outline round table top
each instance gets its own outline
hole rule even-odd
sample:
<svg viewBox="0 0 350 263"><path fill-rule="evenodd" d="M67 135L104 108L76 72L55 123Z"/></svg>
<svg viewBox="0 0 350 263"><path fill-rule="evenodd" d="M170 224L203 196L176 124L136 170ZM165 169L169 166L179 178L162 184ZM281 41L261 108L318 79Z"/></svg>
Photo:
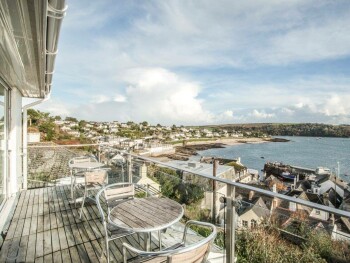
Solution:
<svg viewBox="0 0 350 263"><path fill-rule="evenodd" d="M136 198L121 203L116 206L110 211L109 218L110 222L113 223L119 227L137 232L150 232L164 229L179 221L182 217L184 212L183 207L178 203L168 198L149 197L145 198Z"/></svg>
<svg viewBox="0 0 350 263"><path fill-rule="evenodd" d="M84 169L93 169L101 167L105 165L105 164L98 162L82 162L78 163L75 163L70 165L71 168Z"/></svg>

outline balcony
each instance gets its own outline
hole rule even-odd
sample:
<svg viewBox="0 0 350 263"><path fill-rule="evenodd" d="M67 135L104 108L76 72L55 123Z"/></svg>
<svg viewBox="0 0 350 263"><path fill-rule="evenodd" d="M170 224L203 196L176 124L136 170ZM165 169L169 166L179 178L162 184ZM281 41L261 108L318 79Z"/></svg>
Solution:
<svg viewBox="0 0 350 263"><path fill-rule="evenodd" d="M185 221L192 219L215 222L218 229L218 235L209 255L209 262L234 262L235 257L240 262L294 262L298 260L302 262L348 262L350 255L350 230L346 228L350 218L349 212L292 196L284 195L267 190L260 185L251 185L234 182L217 174L217 178L184 166L180 168L170 163L162 163L156 160L127 153L106 146L96 145L63 147L51 144L29 147L28 178L28 189L20 192L16 206L3 240L0 244L0 262L105 262L103 228L97 207L94 203L90 203L83 209L84 219L79 219L79 203L76 208L70 197L70 183L68 161L72 157L90 152L95 154L110 167L109 182L134 182L143 185L150 194L167 196L183 205L185 212L183 220L167 229L162 235L163 247L169 247L180 239ZM126 242L139 248L144 242L144 237L135 234L114 241L110 247L112 262L122 262L122 243ZM193 242L206 234L203 229L195 228L191 234ZM152 235L151 250L158 250L158 236ZM138 196L143 197L143 193L139 191ZM130 259L135 255L129 254Z"/></svg>

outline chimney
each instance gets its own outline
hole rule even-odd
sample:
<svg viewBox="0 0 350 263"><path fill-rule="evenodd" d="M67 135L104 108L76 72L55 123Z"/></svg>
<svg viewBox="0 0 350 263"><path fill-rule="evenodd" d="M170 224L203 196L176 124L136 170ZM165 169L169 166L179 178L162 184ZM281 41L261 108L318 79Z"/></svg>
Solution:
<svg viewBox="0 0 350 263"><path fill-rule="evenodd" d="M277 193L277 185L275 183L273 186L273 192L276 193Z"/></svg>
<svg viewBox="0 0 350 263"><path fill-rule="evenodd" d="M250 202L253 198L254 196L254 191L250 191L249 193L249 197L248 198Z"/></svg>
<svg viewBox="0 0 350 263"><path fill-rule="evenodd" d="M323 195L323 199L324 205L329 206L329 197L327 193L324 193Z"/></svg>
<svg viewBox="0 0 350 263"><path fill-rule="evenodd" d="M299 172L296 177L297 179L297 183L299 180Z"/></svg>
<svg viewBox="0 0 350 263"><path fill-rule="evenodd" d="M296 178L298 177L294 177L294 188L292 189L296 189L296 184L298 179Z"/></svg>
<svg viewBox="0 0 350 263"><path fill-rule="evenodd" d="M147 176L147 167L145 163L143 163L142 167L141 165L140 174L141 179L142 178L146 178Z"/></svg>

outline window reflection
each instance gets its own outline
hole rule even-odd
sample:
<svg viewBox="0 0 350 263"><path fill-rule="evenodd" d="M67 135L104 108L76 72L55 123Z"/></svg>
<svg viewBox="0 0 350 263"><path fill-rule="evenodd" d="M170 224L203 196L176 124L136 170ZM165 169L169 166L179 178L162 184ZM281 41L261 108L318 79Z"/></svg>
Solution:
<svg viewBox="0 0 350 263"><path fill-rule="evenodd" d="M5 158L6 141L5 126L5 109L4 105L5 99L5 90L4 88L0 86L0 205L4 199L5 173L5 162L4 164Z"/></svg>

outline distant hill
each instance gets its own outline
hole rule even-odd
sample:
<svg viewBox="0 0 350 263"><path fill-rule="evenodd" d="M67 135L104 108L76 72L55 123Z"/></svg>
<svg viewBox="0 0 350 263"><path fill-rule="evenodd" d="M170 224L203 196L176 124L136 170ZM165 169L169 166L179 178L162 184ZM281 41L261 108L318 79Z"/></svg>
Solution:
<svg viewBox="0 0 350 263"><path fill-rule="evenodd" d="M275 136L303 136L326 137L341 137L350 138L350 125L335 125L312 123L301 123L297 124L283 123L251 123L249 124L235 124L213 125L200 126L199 128L204 128L213 130L220 129L225 129L229 132L236 131L257 136L264 134Z"/></svg>

